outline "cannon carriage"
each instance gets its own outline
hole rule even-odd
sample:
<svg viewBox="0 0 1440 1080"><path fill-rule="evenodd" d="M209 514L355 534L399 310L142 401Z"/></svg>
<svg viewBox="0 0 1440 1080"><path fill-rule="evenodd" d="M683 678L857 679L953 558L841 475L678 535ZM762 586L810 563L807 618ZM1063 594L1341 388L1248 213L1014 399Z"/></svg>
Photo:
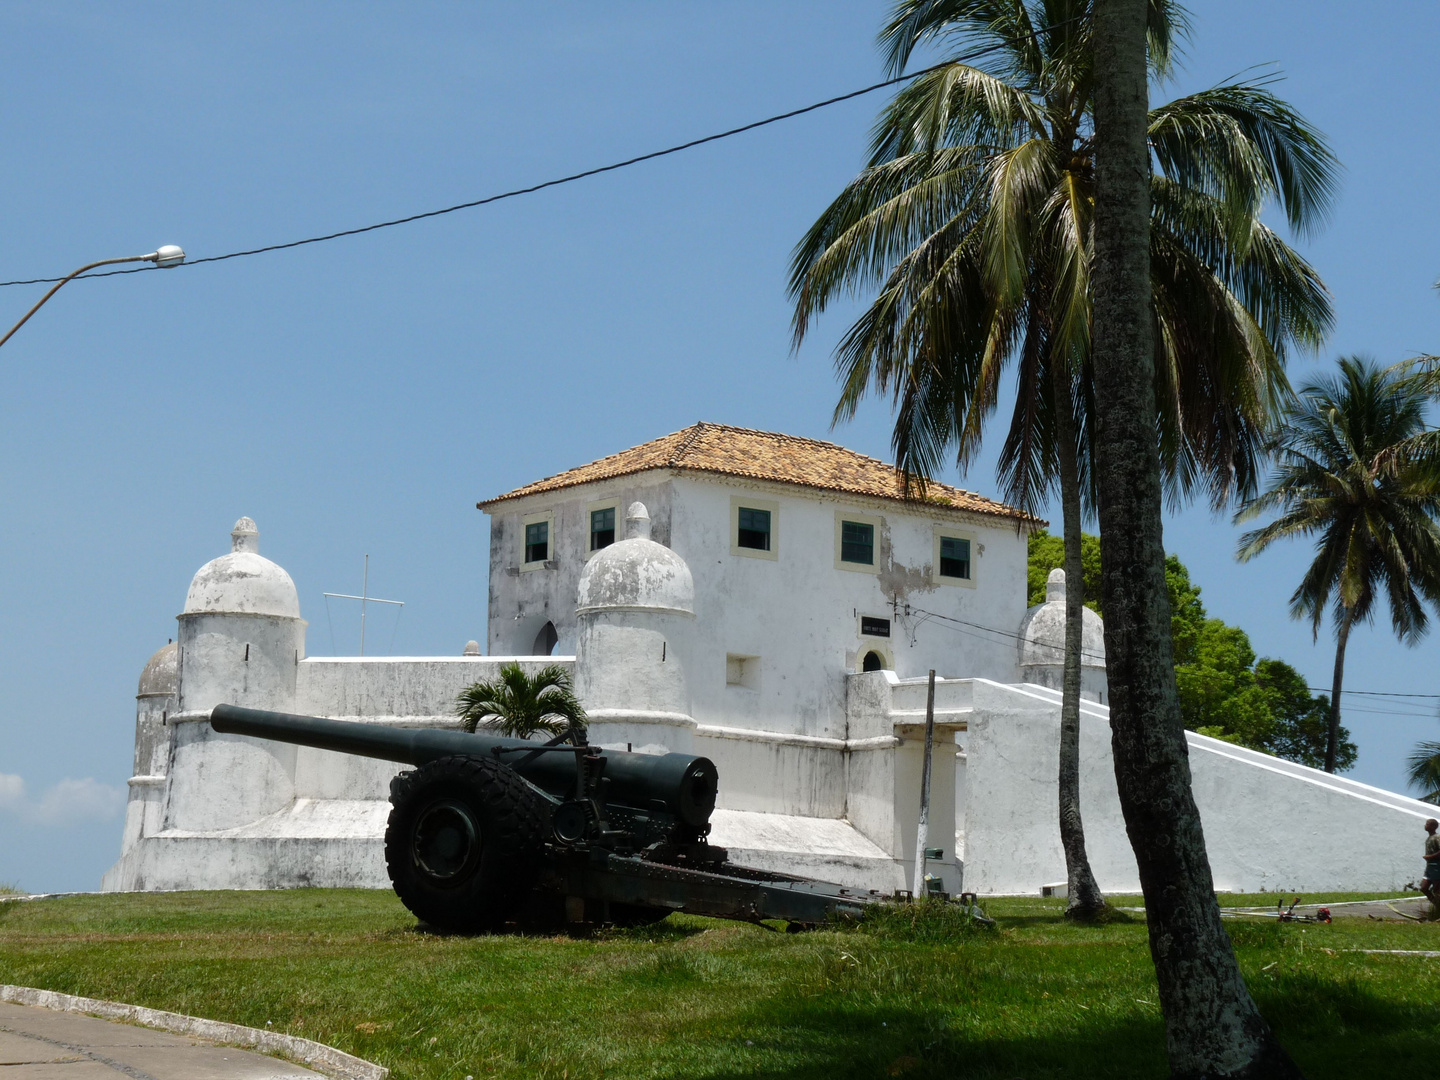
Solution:
<svg viewBox="0 0 1440 1080"><path fill-rule="evenodd" d="M261 738L381 759L411 766L392 780L385 843L386 867L398 897L421 922L442 930L467 933L576 924L634 924L657 920L676 911L749 921L780 919L797 928L816 925L835 915L858 915L879 895L835 884L729 864L725 849L707 842L720 781L715 765L705 757L678 753L646 754L603 748L561 736L546 743L440 729L404 729L219 704L209 719L216 732Z"/></svg>

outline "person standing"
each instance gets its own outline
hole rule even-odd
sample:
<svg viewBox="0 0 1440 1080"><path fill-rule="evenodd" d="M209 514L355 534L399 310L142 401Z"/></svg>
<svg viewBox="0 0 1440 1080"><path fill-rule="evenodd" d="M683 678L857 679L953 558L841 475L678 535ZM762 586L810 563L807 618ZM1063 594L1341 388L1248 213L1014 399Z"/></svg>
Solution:
<svg viewBox="0 0 1440 1080"><path fill-rule="evenodd" d="M1426 868L1421 883L1422 890L1433 905L1440 908L1440 833L1436 833L1440 826L1440 821L1433 818L1425 820L1424 826L1428 834L1425 844L1424 853Z"/></svg>

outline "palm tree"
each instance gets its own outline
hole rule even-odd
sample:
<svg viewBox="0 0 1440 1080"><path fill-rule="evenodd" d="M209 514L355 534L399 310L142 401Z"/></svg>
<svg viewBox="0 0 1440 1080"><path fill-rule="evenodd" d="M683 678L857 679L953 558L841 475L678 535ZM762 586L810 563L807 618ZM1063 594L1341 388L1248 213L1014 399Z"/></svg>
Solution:
<svg viewBox="0 0 1440 1080"><path fill-rule="evenodd" d="M1159 421L1153 300L1153 231L1147 147L1147 0L1105 0L1097 3L1095 118L1097 163L1094 292L1096 418L1095 467L1101 529L1102 581L1111 686L1111 722L1117 789L1140 876L1172 1075L1299 1080L1301 1074L1280 1046L1248 993L1216 902L1201 822L1191 786L1170 638L1162 529L1162 468L1155 437Z"/></svg>
<svg viewBox="0 0 1440 1080"><path fill-rule="evenodd" d="M518 663L512 662L503 666L495 680L473 684L458 695L456 709L466 730L473 733L481 722L501 735L517 738L527 738L540 731L559 737L568 736L577 744L584 742L587 719L585 711L573 692L569 673L558 665L548 665L532 675L527 674Z"/></svg>
<svg viewBox="0 0 1440 1080"><path fill-rule="evenodd" d="M952 455L962 469L972 460L997 402L1004 368L1014 365L1018 394L999 462L1006 498L1032 511L1058 486L1064 522L1067 624L1060 763L1060 822L1074 915L1104 905L1086 860L1078 796L1078 759L1082 517L1095 504L1092 459L1094 408L1090 273L1094 240L1094 22L1091 0L898 0L881 35L892 72L900 73L918 45L951 42L999 47L981 67L955 61L920 76L897 95L875 125L868 165L819 218L794 251L790 281L797 348L819 314L840 295L878 287L878 294L840 343L836 361L843 388L833 419L847 420L870 390L893 399L896 466L920 488ZM1288 345L1317 346L1332 320L1328 296L1313 269L1258 219L1263 204L1278 201L1297 230L1314 226L1327 208L1336 165L1320 136L1262 84L1244 82L1191 95L1151 111L1148 126L1151 163L1150 265L1159 452L1172 501L1205 490L1216 506L1253 489L1268 419L1289 391L1282 367ZM1168 72L1174 39L1185 32L1185 13L1167 0L1150 0L1148 41L1151 73Z"/></svg>
<svg viewBox="0 0 1440 1080"><path fill-rule="evenodd" d="M1353 627L1368 622L1382 593L1387 601L1394 633L1412 646L1428 628L1424 601L1440 602L1440 459L1412 449L1425 444L1426 381L1411 362L1383 369L1364 359L1349 357L1340 359L1338 374L1305 386L1274 438L1275 476L1269 487L1239 512L1237 523L1275 510L1278 518L1240 537L1238 558L1246 562L1281 538L1316 536L1316 556L1291 598L1291 616L1310 619L1317 638L1328 608L1336 631L1336 649L1324 770L1334 772L1346 646Z"/></svg>

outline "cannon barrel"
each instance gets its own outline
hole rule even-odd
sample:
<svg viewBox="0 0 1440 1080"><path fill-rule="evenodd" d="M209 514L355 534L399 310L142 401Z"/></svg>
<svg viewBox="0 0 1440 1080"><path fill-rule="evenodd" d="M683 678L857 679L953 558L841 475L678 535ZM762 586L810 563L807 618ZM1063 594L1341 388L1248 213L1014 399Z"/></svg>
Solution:
<svg viewBox="0 0 1440 1080"><path fill-rule="evenodd" d="M216 732L250 736L397 762L417 767L446 755L474 757L496 755L537 787L561 799L569 797L576 787L577 755L563 752L534 753L537 743L485 734L427 728L401 728L268 711L223 704L212 709L210 723ZM655 810L657 802L686 825L698 828L707 824L714 808L719 774L708 758L676 753L654 755L605 750L606 801L643 810Z"/></svg>

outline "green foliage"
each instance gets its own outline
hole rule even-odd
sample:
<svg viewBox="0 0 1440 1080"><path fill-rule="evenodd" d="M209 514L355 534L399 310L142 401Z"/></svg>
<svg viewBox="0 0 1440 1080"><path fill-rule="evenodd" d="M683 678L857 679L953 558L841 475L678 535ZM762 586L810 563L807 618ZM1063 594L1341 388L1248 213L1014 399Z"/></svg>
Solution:
<svg viewBox="0 0 1440 1080"><path fill-rule="evenodd" d="M586 713L573 692L569 672L557 665L548 665L533 675L527 674L518 663L512 662L502 667L497 680L472 684L457 696L456 710L467 730L473 732L481 722L503 735L516 738L528 738L539 732L557 735L573 731L577 739L583 738L586 726Z"/></svg>
<svg viewBox="0 0 1440 1080"><path fill-rule="evenodd" d="M1055 569L1064 567L1064 538L1040 529L1030 536L1028 551L1028 606L1045 603L1048 574ZM1085 606L1101 614L1100 548L1098 536L1082 534L1082 562Z"/></svg>
<svg viewBox="0 0 1440 1080"><path fill-rule="evenodd" d="M1323 766L1329 707L1329 695L1312 695L1300 673L1281 660L1257 657L1245 631L1209 616L1187 568L1175 555L1167 555L1165 567L1171 610L1172 638L1178 688L1186 728L1316 768ZM1030 537L1028 575L1031 604L1043 602L1045 581L1050 571L1063 564L1063 540L1042 531ZM1100 614L1099 538L1086 534L1082 538L1087 604ZM1337 772L1352 768L1359 752L1342 726L1337 751Z"/></svg>
<svg viewBox="0 0 1440 1080"><path fill-rule="evenodd" d="M1276 721L1266 750L1279 756L1316 768L1323 768L1331 698L1326 694L1312 694L1301 674L1283 661L1262 658L1255 666L1256 684L1266 696L1272 714ZM1350 740L1348 730L1341 724L1336 753L1336 772L1344 772L1353 767L1358 754L1357 746Z"/></svg>

